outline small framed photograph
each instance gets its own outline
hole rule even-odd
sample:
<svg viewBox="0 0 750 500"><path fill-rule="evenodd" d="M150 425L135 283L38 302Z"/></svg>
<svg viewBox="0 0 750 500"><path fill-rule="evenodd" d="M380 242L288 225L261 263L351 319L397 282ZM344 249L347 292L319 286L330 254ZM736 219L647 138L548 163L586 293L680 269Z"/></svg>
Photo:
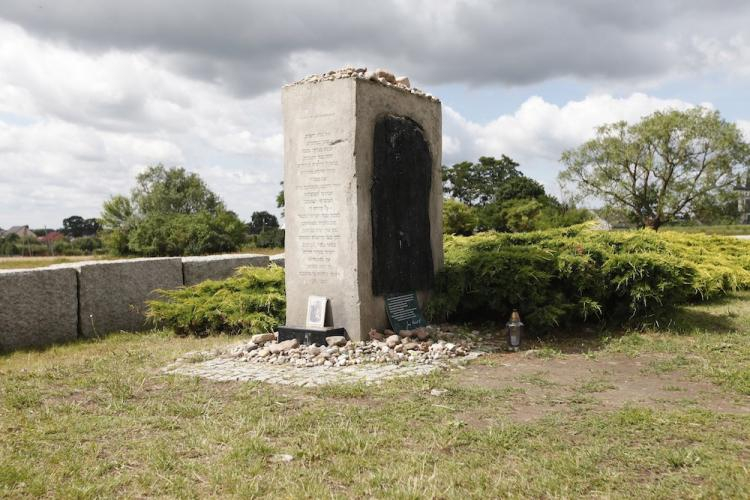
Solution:
<svg viewBox="0 0 750 500"><path fill-rule="evenodd" d="M327 297L317 296L308 296L308 303L306 323L306 327L311 328L323 328L325 324L325 318L327 302L328 301Z"/></svg>

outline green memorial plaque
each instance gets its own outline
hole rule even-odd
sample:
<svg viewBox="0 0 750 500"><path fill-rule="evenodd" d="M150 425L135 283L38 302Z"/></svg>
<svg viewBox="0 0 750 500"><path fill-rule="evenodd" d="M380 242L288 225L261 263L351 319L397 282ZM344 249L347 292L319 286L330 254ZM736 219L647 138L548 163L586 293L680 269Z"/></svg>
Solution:
<svg viewBox="0 0 750 500"><path fill-rule="evenodd" d="M410 330L428 325L421 313L415 292L405 294L389 294L385 296L385 302L386 312L393 330L397 333L403 330Z"/></svg>

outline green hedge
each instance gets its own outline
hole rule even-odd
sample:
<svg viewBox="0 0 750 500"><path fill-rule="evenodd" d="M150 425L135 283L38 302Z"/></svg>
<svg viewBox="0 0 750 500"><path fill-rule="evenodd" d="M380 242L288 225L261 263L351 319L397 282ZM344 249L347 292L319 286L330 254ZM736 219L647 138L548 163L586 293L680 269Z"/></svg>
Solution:
<svg viewBox="0 0 750 500"><path fill-rule="evenodd" d="M514 307L519 309L526 322L533 327L541 329L590 320L605 320L609 322L642 324L654 321L675 306L693 300L708 299L737 289L750 288L750 242L728 238L647 231L607 232L591 230L588 224L568 228L515 234L489 232L467 237L454 236L445 238L445 269L438 276L436 289L427 311L433 320L458 319L492 319L504 321Z"/></svg>
<svg viewBox="0 0 750 500"><path fill-rule="evenodd" d="M196 285L175 290L159 290L164 299L149 301L148 306L147 317L156 324L173 328L177 334L209 335L216 333L238 334L243 333L255 334L274 331L285 318L285 296L284 273L282 268L274 265L266 268L250 267L239 268L232 277L221 281L210 280Z"/></svg>
<svg viewBox="0 0 750 500"><path fill-rule="evenodd" d="M445 269L438 274L435 289L426 311L432 321L490 319L503 322L509 317L512 309L517 308L528 325L538 330L590 321L640 325L656 321L675 306L689 301L710 299L738 289L750 288L750 243L732 238L649 231L606 232L592 230L585 224L567 228L525 233L483 233L468 237L452 236L445 237ZM149 302L148 316L156 323L171 327L179 334L254 333L273 331L285 317L284 269L273 266L269 268L240 268L233 277L223 281L210 281L182 289L162 292L164 299Z"/></svg>

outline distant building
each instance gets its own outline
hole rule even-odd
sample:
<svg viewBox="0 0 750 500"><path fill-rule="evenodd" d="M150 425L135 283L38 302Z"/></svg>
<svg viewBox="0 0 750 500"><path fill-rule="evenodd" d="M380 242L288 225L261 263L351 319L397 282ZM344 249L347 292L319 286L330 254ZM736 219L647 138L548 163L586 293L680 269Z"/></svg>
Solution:
<svg viewBox="0 0 750 500"><path fill-rule="evenodd" d="M14 226L5 231L0 232L0 237L7 237L14 234L21 238L30 238L37 239L36 235L30 230L28 224L23 226Z"/></svg>
<svg viewBox="0 0 750 500"><path fill-rule="evenodd" d="M48 243L53 243L57 241L63 240L66 236L62 233L57 231L50 231L50 232L38 238L40 242L47 244Z"/></svg>
<svg viewBox="0 0 750 500"><path fill-rule="evenodd" d="M737 184L734 189L734 190L739 192L738 203L738 210L741 224L750 224L750 168L746 173L744 186L739 176L737 180Z"/></svg>

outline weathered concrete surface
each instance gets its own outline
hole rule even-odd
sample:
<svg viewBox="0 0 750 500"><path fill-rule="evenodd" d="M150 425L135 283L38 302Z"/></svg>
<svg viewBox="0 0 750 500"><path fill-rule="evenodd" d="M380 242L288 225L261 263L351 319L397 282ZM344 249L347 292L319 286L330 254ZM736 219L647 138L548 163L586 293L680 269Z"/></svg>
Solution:
<svg viewBox="0 0 750 500"><path fill-rule="evenodd" d="M182 260L184 283L185 286L193 285L210 279L215 280L219 280L224 279L232 275L237 268L243 266L264 267L269 264L269 257L264 255L252 254L227 254L222 255L183 257Z"/></svg>
<svg viewBox="0 0 750 500"><path fill-rule="evenodd" d="M182 266L182 259L178 257L173 258L154 258L128 259L109 261L92 261L55 266L75 269L78 273L79 285L79 310L80 332L83 337L90 338L121 330L130 331L146 330L145 317L145 301L159 297L153 290L160 289L173 289L183 285Z"/></svg>
<svg viewBox="0 0 750 500"><path fill-rule="evenodd" d="M76 339L78 334L77 276L73 269L38 269L34 270L0 271L0 352L27 347L40 347Z"/></svg>
<svg viewBox="0 0 750 500"><path fill-rule="evenodd" d="M352 338L358 338L361 327L359 313L359 296L357 282L357 205L356 186L357 182L354 145L356 123L355 108L355 79L342 79L334 81L299 85L284 88L282 94L285 152L284 167L285 215L285 256L287 309L286 324L292 326L305 326L308 295L316 295L329 297L334 326L345 328Z"/></svg>
<svg viewBox="0 0 750 500"><path fill-rule="evenodd" d="M270 256L270 263L275 264L283 268L285 267L285 254L281 253L283 254L279 254Z"/></svg>
<svg viewBox="0 0 750 500"><path fill-rule="evenodd" d="M429 145L432 162L432 178L429 202L430 235L434 272L443 268L442 202L442 115L441 102L365 80L358 81L356 100L357 123L356 140L358 216L358 259L362 264L359 269L360 321L363 326L361 331L363 336L372 328L382 329L389 327L385 309L384 297L372 295L372 223L370 213L372 201L373 164L375 123L378 117L386 114L408 117L420 126ZM429 290L417 290L420 305L424 306L429 295Z"/></svg>
<svg viewBox="0 0 750 500"><path fill-rule="evenodd" d="M334 326L345 328L352 339L361 340L371 328L385 329L388 325L383 297L372 294L372 244L371 193L373 178L373 138L376 119L386 113L413 119L423 130L432 156L432 182L429 199L430 241L435 272L443 265L442 237L441 108L439 101L367 80L350 78L286 86L282 93L285 151L285 172L284 176L286 225L285 254L289 258L286 264L287 325L304 325L308 295L329 296ZM419 290L418 295L422 303L428 294L428 290Z"/></svg>

